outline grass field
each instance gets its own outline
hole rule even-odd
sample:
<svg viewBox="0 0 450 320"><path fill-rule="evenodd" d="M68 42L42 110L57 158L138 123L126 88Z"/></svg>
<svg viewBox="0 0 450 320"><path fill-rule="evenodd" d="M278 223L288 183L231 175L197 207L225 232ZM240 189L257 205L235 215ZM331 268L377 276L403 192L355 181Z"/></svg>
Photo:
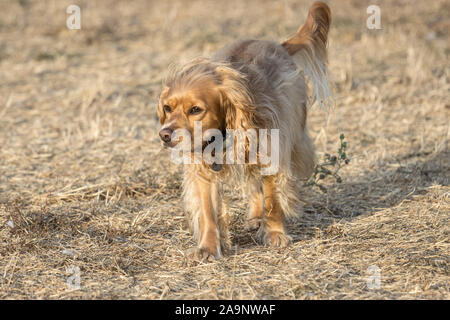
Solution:
<svg viewBox="0 0 450 320"><path fill-rule="evenodd" d="M333 16L329 46L329 61L335 87L335 108L328 113L313 105L308 121L319 159L326 153L337 153L340 132L345 134L351 163L341 170L342 184L330 179L325 180L326 194L315 187L305 187L304 216L287 226L295 242L286 249L270 249L255 242L255 234L243 229L248 204L228 187L233 247L227 257L209 264L189 264L183 252L194 245L185 218L180 197L182 168L169 161L169 152L160 146L155 106L169 65L212 53L221 46L239 38L284 40L302 24L312 1L174 1L0 0L0 197L0 299L40 299L208 299L450 299L450 149L450 67L449 58L450 2L446 0L426 1L329 1ZM367 7L373 3L381 7L381 30L366 29ZM81 6L81 30L68 30L66 9L71 3ZM374 275L369 267L378 268L381 282L377 289L367 285L367 278ZM66 284L78 269L81 282L79 290Z"/></svg>

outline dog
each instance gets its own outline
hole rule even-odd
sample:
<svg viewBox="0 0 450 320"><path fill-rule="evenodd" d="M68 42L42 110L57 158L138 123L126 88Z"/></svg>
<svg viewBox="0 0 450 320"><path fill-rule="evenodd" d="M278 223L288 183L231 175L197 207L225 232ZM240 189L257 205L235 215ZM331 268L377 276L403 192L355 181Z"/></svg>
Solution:
<svg viewBox="0 0 450 320"><path fill-rule="evenodd" d="M207 163L203 161L184 165L183 194L193 233L198 245L187 252L188 257L203 261L220 258L230 247L230 239L228 230L229 218L223 204L221 186L223 182L230 182L242 189L249 199L248 227L258 229L257 236L263 244L273 247L286 247L292 240L285 230L286 221L299 215L301 208L299 192L304 182L312 173L314 166L314 148L307 132L307 107L309 103L306 79L311 80L315 97L321 105L327 105L332 99L327 67L327 40L331 17L330 9L325 3L315 2L310 9L306 21L293 36L281 43L263 40L238 40L218 50L212 57L196 59L170 72L160 96L157 111L162 127L159 134L164 146L174 148L180 144L181 139L175 139L175 133L181 129L195 137L195 124L200 124L204 132L210 130L221 133L254 129L278 130L278 141L273 134L268 136L269 144L277 145L279 157L278 170L271 174L262 174L260 170L263 166L258 152L257 163L231 164ZM210 137L200 137L200 151L208 148ZM247 161L250 156L249 140L245 140L244 157ZM227 149L224 154L231 155L231 160L237 156ZM198 147L188 149L192 157ZM261 140L261 133L256 133L256 139ZM184 142L193 142L187 138L183 137Z"/></svg>

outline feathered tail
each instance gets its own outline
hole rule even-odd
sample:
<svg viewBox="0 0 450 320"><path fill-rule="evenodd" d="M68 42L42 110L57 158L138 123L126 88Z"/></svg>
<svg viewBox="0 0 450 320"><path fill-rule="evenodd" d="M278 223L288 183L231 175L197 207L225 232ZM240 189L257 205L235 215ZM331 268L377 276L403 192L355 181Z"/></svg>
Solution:
<svg viewBox="0 0 450 320"><path fill-rule="evenodd" d="M315 2L310 9L305 23L300 27L295 35L282 43L282 45L294 59L309 78L313 84L316 98L321 106L327 106L331 104L332 93L328 79L327 58L327 39L329 28L331 21L331 12L329 6L322 2Z"/></svg>

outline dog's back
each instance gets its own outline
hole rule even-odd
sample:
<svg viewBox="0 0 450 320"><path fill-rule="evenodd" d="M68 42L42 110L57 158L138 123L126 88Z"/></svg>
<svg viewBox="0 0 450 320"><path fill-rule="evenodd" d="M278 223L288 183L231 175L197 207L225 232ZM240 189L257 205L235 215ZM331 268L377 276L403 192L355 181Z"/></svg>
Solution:
<svg viewBox="0 0 450 320"><path fill-rule="evenodd" d="M329 103L331 92L329 87L326 63L327 59L327 38L331 17L329 6L321 2L316 2L310 9L305 23L298 30L296 34L280 44L274 41L260 40L238 40L220 49L213 55L212 60L227 62L240 71L246 73L250 84L263 76L269 84L279 84L285 77L284 73L289 73L296 69L296 64L309 78L313 84L315 95L320 105Z"/></svg>
<svg viewBox="0 0 450 320"><path fill-rule="evenodd" d="M282 45L274 41L262 40L238 40L219 49L213 56L211 60L228 62L238 68L244 65L250 65L252 64L257 65L263 68L263 70L270 65L271 60L276 59L273 67L280 66L284 63L290 64L294 66L292 59L286 49L284 49ZM274 72L269 69L266 75L270 77L270 73Z"/></svg>
<svg viewBox="0 0 450 320"><path fill-rule="evenodd" d="M326 44L329 27L331 20L330 10L326 4L317 1L310 9L306 22L300 27L295 35L281 43L264 40L238 40L218 50L212 58L213 61L226 62L245 76L259 113L270 114L271 121L264 123L264 128L278 128L280 136L279 151L280 157L279 188L282 195L280 202L286 216L295 216L298 211L296 191L297 179L308 178L312 172L314 165L314 149L307 132L306 126L307 112L307 89L305 79L305 74L312 83L315 96L321 106L330 102L331 91L328 84Z"/></svg>
<svg viewBox="0 0 450 320"><path fill-rule="evenodd" d="M232 67L246 75L249 85L255 89L268 93L267 90L272 90L285 81L286 73L292 73L296 71L296 66L294 61L285 48L277 42L265 40L238 40L218 50L212 58L213 61L228 62Z"/></svg>

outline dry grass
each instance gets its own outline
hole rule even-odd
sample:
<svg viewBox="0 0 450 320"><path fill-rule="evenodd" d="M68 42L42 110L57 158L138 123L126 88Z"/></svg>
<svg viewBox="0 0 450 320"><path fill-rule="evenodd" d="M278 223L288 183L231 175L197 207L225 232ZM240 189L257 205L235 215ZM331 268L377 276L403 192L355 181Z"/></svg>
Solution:
<svg viewBox="0 0 450 320"><path fill-rule="evenodd" d="M283 39L301 25L311 1L231 1L217 2L77 1L82 7L82 31L65 29L65 9L73 0L19 1L1 0L0 32L0 298L63 299L67 298L200 299L206 298L293 299L449 299L450 128L449 1L378 1L382 15L382 30L365 29L367 1L331 1L334 19L330 37L330 64L336 87L336 109L329 115L314 107L308 120L319 154L336 151L339 133L345 132L351 164L342 170L343 184L326 181L327 195L313 188L305 189L305 216L288 226L295 242L286 250L273 250L254 243L254 234L242 230L246 202L231 192L233 250L223 259L212 264L188 265L182 252L193 245L180 202L180 168L168 161L168 152L161 149L157 135L156 100L169 64L208 54L228 42L244 37ZM375 291L366 287L367 268L373 264L381 269L381 288ZM73 265L81 269L81 290L68 290L66 268Z"/></svg>

